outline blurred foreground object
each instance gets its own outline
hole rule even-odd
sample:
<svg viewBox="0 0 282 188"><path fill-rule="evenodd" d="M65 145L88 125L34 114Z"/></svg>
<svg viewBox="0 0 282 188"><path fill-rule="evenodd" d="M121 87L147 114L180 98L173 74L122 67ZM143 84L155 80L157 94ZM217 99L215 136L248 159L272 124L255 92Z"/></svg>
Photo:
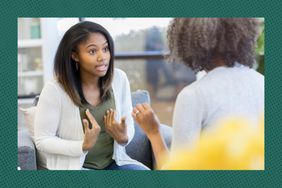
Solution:
<svg viewBox="0 0 282 188"><path fill-rule="evenodd" d="M262 117L259 127L254 128L251 123L243 119L231 119L220 122L216 129L204 131L200 140L194 147L189 150L180 150L174 153L172 153L170 161L163 167L163 170L264 170L264 120Z"/></svg>

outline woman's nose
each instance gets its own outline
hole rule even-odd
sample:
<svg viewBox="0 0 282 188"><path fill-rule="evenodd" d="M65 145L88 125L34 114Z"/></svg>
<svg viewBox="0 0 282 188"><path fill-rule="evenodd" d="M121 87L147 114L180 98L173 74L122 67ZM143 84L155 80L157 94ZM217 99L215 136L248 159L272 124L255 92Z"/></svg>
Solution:
<svg viewBox="0 0 282 188"><path fill-rule="evenodd" d="M99 51L98 54L98 61L101 61L105 59L105 56L103 52L101 51Z"/></svg>

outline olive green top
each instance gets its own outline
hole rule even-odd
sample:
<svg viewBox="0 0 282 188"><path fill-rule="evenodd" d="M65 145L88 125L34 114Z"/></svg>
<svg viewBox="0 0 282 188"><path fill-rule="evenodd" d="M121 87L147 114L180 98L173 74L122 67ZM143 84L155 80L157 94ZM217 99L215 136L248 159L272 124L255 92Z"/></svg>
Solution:
<svg viewBox="0 0 282 188"><path fill-rule="evenodd" d="M106 132L103 117L110 108L115 109L115 102L113 92L111 89L111 98L106 101L101 103L96 106L93 106L89 104L86 104L81 107L80 108L80 112L81 120L86 117L85 113L86 109L89 109L90 113L94 116L98 124L101 128L101 130L98 138L94 147L89 150L84 162L83 167L87 168L102 169L108 166L114 160L112 159L113 153L113 147L114 139Z"/></svg>

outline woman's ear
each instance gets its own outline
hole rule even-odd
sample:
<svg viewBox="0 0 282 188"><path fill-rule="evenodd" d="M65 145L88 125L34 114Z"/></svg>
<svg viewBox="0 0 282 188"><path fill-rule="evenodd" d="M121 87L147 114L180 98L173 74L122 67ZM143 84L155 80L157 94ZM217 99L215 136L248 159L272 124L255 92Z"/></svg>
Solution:
<svg viewBox="0 0 282 188"><path fill-rule="evenodd" d="M71 57L74 61L79 62L77 53L76 52L72 52Z"/></svg>

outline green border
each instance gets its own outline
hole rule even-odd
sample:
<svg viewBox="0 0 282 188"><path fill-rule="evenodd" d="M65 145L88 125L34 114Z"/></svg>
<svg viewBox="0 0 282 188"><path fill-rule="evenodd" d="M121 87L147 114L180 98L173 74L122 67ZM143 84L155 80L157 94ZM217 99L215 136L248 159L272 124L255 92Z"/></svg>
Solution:
<svg viewBox="0 0 282 188"><path fill-rule="evenodd" d="M0 102L1 108L1 137L1 187L27 187L34 186L87 187L91 186L104 187L144 187L205 186L230 186L234 187L249 186L263 186L280 187L281 183L282 150L280 144L282 129L280 118L282 96L279 92L281 77L281 48L282 24L281 13L281 1L254 1L218 0L172 1L151 0L147 2L134 0L96 1L91 0L61 1L27 1L23 3L12 1L1 1L1 43L0 47L1 61L1 80L0 84L1 92ZM265 76L266 102L265 119L266 131L265 135L266 147L266 171L182 171L128 172L116 171L108 172L82 171L17 171L17 125L17 17L68 17L66 16L117 17L243 17L265 17L266 27L266 63Z"/></svg>

